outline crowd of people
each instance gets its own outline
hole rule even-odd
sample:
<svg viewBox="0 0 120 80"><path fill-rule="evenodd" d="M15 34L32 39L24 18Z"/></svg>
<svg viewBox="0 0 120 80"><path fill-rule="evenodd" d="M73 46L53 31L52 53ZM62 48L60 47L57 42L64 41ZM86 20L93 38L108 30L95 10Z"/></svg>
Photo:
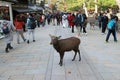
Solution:
<svg viewBox="0 0 120 80"><path fill-rule="evenodd" d="M109 37L112 32L113 38L114 36L114 41L117 42L116 33L116 32L118 29L118 16L117 16L114 14L110 15L106 15L108 14L104 12L105 13L99 13L99 16L97 17L99 24L100 25L98 25L101 30L101 34L105 34L106 33L106 29L108 29L108 32L106 38L106 42L108 42Z"/></svg>
<svg viewBox="0 0 120 80"><path fill-rule="evenodd" d="M48 25L52 24L53 26L57 26L62 25L63 28L71 28L71 32L74 33L75 31L75 26L77 30L77 34L79 37L81 32L82 33L86 35L87 35L86 26L87 28L87 23L89 23L88 18L85 13L84 10L79 10L81 11L69 12L48 12L43 14L39 13L34 13L20 14L16 15L15 20L14 18L13 24L11 21L7 20L3 20L3 21L4 22L0 23L0 27L4 27L3 32L4 36L5 34L5 39L6 43L5 52L9 52L10 49L14 49L13 48L11 45L12 39L13 41L13 36L12 32L15 31L16 31L17 37L17 43L20 44L20 35L23 40L23 41L28 43L29 44L31 40L30 39L32 33L32 41L35 42L35 29L36 27L40 28L41 27L45 27L47 23ZM105 34L107 28L109 25L108 32L108 33L106 37L106 42L108 42L109 37L111 33L112 33L114 37L114 41L117 42L116 33L116 27L115 29L118 19L118 17L117 16L113 16L110 18L109 19L107 15L105 14L107 13L100 13L96 18L96 19L99 23L99 25L98 25L100 29L102 34ZM27 30L27 36L24 36L24 32L26 32ZM6 27L8 27L8 31L7 29ZM110 23L111 22L113 23ZM113 27L110 27L111 26Z"/></svg>

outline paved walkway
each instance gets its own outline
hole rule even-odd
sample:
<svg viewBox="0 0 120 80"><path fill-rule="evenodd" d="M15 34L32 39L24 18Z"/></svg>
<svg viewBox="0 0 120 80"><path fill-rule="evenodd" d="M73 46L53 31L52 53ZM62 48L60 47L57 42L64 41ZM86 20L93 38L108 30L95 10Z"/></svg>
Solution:
<svg viewBox="0 0 120 80"><path fill-rule="evenodd" d="M119 47L120 41L119 43L120 38L120 34L116 35L118 36L118 41L116 44L113 40L112 36L111 35L109 43L106 43L105 40L106 35L101 35L100 30L96 29L97 30L90 30L88 27L88 35L86 36L83 34L80 35L81 43L80 47L82 60L79 63L78 59L78 55L75 61L72 61L73 56L75 52L66 52L64 59L63 65L61 68L58 64L59 60L59 55L53 48L49 43L50 43L50 39L49 34L60 35L64 38L72 36L76 36L76 33L72 34L70 30L70 28L63 28L59 26L48 26L44 28L37 28L36 31L36 42L30 42L30 44L21 41L21 44L17 44L17 43L14 35L14 44L13 42L14 49L9 52L11 53L5 53L4 51L4 47L5 43L3 43L3 40L0 40L0 80L120 80L120 45Z"/></svg>

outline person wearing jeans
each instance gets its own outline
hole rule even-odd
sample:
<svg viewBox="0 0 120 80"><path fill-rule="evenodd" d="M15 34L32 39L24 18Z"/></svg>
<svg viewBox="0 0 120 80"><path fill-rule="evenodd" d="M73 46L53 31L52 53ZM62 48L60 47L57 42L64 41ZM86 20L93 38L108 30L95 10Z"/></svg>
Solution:
<svg viewBox="0 0 120 80"><path fill-rule="evenodd" d="M116 18L114 17L109 21L108 26L108 33L106 37L106 42L108 42L109 37L111 34L111 32L114 38L114 41L117 42L116 33Z"/></svg>
<svg viewBox="0 0 120 80"><path fill-rule="evenodd" d="M99 13L98 19L99 25L99 29L101 29L102 24L101 19L103 15L102 13Z"/></svg>
<svg viewBox="0 0 120 80"><path fill-rule="evenodd" d="M74 23L75 15L73 13L69 13L68 19L69 27L73 29L71 29L72 31L73 34L74 32L75 21Z"/></svg>
<svg viewBox="0 0 120 80"><path fill-rule="evenodd" d="M32 33L32 38L34 43L35 41L35 30L33 29L28 29L27 36L27 41L28 39L27 43L29 44L30 36Z"/></svg>
<svg viewBox="0 0 120 80"><path fill-rule="evenodd" d="M84 11L83 11L81 16L81 20L82 24L83 32L84 33L87 35L86 29L87 25L87 17Z"/></svg>
<svg viewBox="0 0 120 80"><path fill-rule="evenodd" d="M81 11L78 11L76 14L74 21L75 25L77 29L78 36L80 36L80 33L82 29L82 25L81 16Z"/></svg>
<svg viewBox="0 0 120 80"><path fill-rule="evenodd" d="M106 17L106 13L104 13L101 19L102 25L102 34L106 34L105 33L107 27L108 21L109 20L107 16Z"/></svg>
<svg viewBox="0 0 120 80"><path fill-rule="evenodd" d="M16 21L15 19L14 24L16 29L17 37L17 43L20 44L20 35L21 37L23 40L23 41L27 41L26 40L23 34L23 25L25 25L25 24L21 17L19 16L21 15L17 15L16 17Z"/></svg>
<svg viewBox="0 0 120 80"><path fill-rule="evenodd" d="M27 20L27 31L28 29L27 34L27 42L29 45L30 36L32 33L33 42L35 42L35 28L31 28L34 26L30 24L34 21L35 21L35 20L32 14L30 14Z"/></svg>
<svg viewBox="0 0 120 80"><path fill-rule="evenodd" d="M106 42L108 42L109 37L111 34L111 32L114 38L114 41L117 42L116 33L115 29L111 30L109 28L108 33L106 38Z"/></svg>

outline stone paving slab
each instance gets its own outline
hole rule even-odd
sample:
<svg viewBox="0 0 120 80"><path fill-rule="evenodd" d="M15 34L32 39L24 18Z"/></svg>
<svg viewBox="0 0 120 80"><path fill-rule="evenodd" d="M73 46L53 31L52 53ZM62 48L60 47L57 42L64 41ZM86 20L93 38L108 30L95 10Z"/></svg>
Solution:
<svg viewBox="0 0 120 80"><path fill-rule="evenodd" d="M60 26L54 26L50 25L43 28L37 28L36 31L36 41L35 43L31 41L30 44L24 43L21 39L21 43L18 45L15 39L13 44L14 48L10 53L5 54L4 49L4 44L2 40L0 40L0 46L3 46L3 47L0 47L0 80L120 80L120 57L119 59L120 53L119 47L120 41L119 43L120 38L119 36L120 34L116 34L118 35L118 42L114 43L112 36L109 43L105 43L105 35L101 35L100 31L97 27L95 31L88 28L87 27L88 34L86 37L83 33L79 38L81 39L81 45L80 45L82 61L78 61L78 56L76 56L76 60L72 61L73 55L74 57L74 53L73 51L69 52L66 52L64 58L63 66L61 67L58 65L59 61L59 55L53 48L49 43L50 43L50 39L49 34L61 35L63 39L64 38L70 37L72 36L76 36L76 29L74 34L71 33L71 29L69 28L63 28ZM95 36L98 35L97 37Z"/></svg>
<svg viewBox="0 0 120 80"><path fill-rule="evenodd" d="M35 44L31 39L30 44L29 44L22 42L22 39L20 44L17 44L17 42L15 38L16 35L14 35L14 41L12 45L13 45L14 49L9 52L10 53L5 53L4 51L4 47L5 44L3 40L0 40L0 46L4 46L3 47L0 47L0 80L45 80L47 66L50 53L50 46L49 41L50 43L49 33L50 33L55 32L52 29L48 28L37 28L36 31L36 40ZM47 31L48 33L46 33ZM43 35L44 33L44 37Z"/></svg>
<svg viewBox="0 0 120 80"><path fill-rule="evenodd" d="M86 57L88 54L88 58L90 58L90 59L93 64L93 65L99 73L100 73L104 80L120 80L120 78L117 78L119 77L112 74L120 74L120 61L119 57L120 53L119 55L120 51L119 49L120 47L119 48L120 41L119 43L120 38L120 34L117 33L118 42L116 44L114 41L112 35L110 36L109 43L107 43L105 42L106 34L105 35L101 35L100 30L98 29L95 30L97 31L92 30L88 30L88 33L91 33L87 35L89 36L84 37L86 36L82 36L81 38L83 43L82 46L84 49L86 53ZM96 37L95 39L95 35L99 35ZM90 44L90 46L87 45ZM106 32L107 34L107 31Z"/></svg>
<svg viewBox="0 0 120 80"><path fill-rule="evenodd" d="M62 80L60 79L67 80L103 80L103 79L99 73L99 71L98 73L95 69L93 70L94 67L92 67L92 63L89 61L88 61L89 59L85 57L86 55L85 50L84 52L82 48L80 48L81 50L82 61L78 61L78 55L75 61L72 61L72 59L74 55L74 53L72 52L66 52L64 58L63 66L61 67L58 65L59 61L59 54L55 51L54 50L54 54L50 54L52 55L51 57L55 59L50 59L53 61L50 61L52 66L54 67L48 66L49 67L53 70L51 72L53 73L49 75L53 76L49 79L47 80L56 80L54 79L59 80L59 79ZM57 35L61 35L63 39L64 38L69 37L73 35L74 34L70 34L70 30L69 28L67 29L62 28L58 27L55 29L57 30L55 34ZM59 78L58 76L59 74Z"/></svg>

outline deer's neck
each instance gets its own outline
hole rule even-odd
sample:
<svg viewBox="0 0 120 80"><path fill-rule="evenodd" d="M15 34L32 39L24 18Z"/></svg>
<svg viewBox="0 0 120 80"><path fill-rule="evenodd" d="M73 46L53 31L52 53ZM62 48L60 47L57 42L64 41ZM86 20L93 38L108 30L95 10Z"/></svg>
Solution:
<svg viewBox="0 0 120 80"><path fill-rule="evenodd" d="M60 49L59 47L59 45L58 41L55 45L54 43L53 46L56 50L58 53Z"/></svg>

